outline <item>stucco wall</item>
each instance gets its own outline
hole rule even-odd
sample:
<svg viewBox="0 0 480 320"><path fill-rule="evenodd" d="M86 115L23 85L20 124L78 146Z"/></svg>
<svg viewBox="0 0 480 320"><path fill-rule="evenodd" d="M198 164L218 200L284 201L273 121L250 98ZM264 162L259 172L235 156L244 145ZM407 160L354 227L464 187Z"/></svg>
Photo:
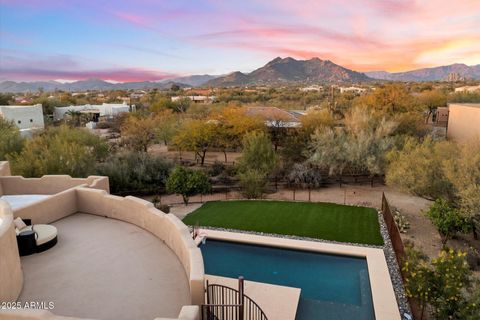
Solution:
<svg viewBox="0 0 480 320"><path fill-rule="evenodd" d="M76 188L77 196L78 211L117 219L131 223L140 227L150 232L166 243L169 247L177 256L184 268L186 275L189 280L191 298L192 304L198 305L204 303L204 293L203 289L204 279L204 270L203 259L200 250L195 244L189 233L188 227L184 224L174 215L166 214L154 208L152 203L135 197L121 197L109 195L106 191L86 188Z"/></svg>
<svg viewBox="0 0 480 320"><path fill-rule="evenodd" d="M42 106L41 104L37 104L32 106L0 106L0 114L2 114L4 118L8 120L13 121L16 126L20 129L28 129L35 128L42 129L45 127L44 122Z"/></svg>
<svg viewBox="0 0 480 320"><path fill-rule="evenodd" d="M77 200L75 188L72 188L56 194L27 206L19 208L14 211L14 217L20 217L25 219L31 219L33 224L48 224L55 221L77 212Z"/></svg>
<svg viewBox="0 0 480 320"><path fill-rule="evenodd" d="M168 247L176 254L183 267L189 281L191 301L193 305L201 305L204 301L204 269L203 260L200 250L195 244L186 225L173 215L166 214L154 208L152 203L133 197L123 197L113 196L108 193L108 177L91 177L84 179L75 179L68 176L45 176L38 179L26 179L22 177L0 177L0 181L6 194L52 194L52 196L25 207L16 209L13 216L32 219L33 224L50 223L77 212L82 212L117 219L134 224L150 232L165 242ZM23 285L23 279L13 223L13 218L10 207L7 203L0 201L0 216L2 220L0 226L0 251L1 255L0 264L1 282L0 298L15 301L20 293ZM74 319L72 318L58 317L48 312L8 311L0 310L0 319L5 316L9 319ZM195 320L199 318L199 306L184 306L177 320Z"/></svg>
<svg viewBox="0 0 480 320"><path fill-rule="evenodd" d="M0 301L16 301L23 287L23 275L20 260L13 223L13 217L10 206L5 201L0 201L0 252L1 256L0 261Z"/></svg>
<svg viewBox="0 0 480 320"><path fill-rule="evenodd" d="M81 318L66 317L54 315L54 314L47 310L29 309L19 310L12 311L4 310L0 310L0 320L66 320L89 320L84 318L80 319ZM178 318L173 319L171 318L155 318L155 320L196 320L200 319L200 311L198 306L184 306L181 310Z"/></svg>
<svg viewBox="0 0 480 320"><path fill-rule="evenodd" d="M449 104L449 112L447 136L448 138L460 143L465 143L472 139L476 137L480 137L480 104Z"/></svg>
<svg viewBox="0 0 480 320"><path fill-rule="evenodd" d="M109 184L108 177L98 176L90 176L86 178L73 178L67 175L49 175L38 178L25 178L21 176L0 176L0 182L4 195L14 195L37 194L50 194L52 195L77 186L86 185L90 187L109 191Z"/></svg>
<svg viewBox="0 0 480 320"><path fill-rule="evenodd" d="M10 176L11 174L9 163L8 161L0 161L0 177L3 176Z"/></svg>

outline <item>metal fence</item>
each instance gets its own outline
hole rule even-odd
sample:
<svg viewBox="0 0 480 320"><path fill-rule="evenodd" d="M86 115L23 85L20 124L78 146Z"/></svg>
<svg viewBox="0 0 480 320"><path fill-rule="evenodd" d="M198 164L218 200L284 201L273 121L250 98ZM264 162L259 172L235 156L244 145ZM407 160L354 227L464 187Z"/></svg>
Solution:
<svg viewBox="0 0 480 320"><path fill-rule="evenodd" d="M233 288L217 284L209 284L207 280L206 293L206 304L202 305L202 320L268 320L265 314L258 304L246 295L244 293L244 281L243 277L239 277L239 285L238 290Z"/></svg>
<svg viewBox="0 0 480 320"><path fill-rule="evenodd" d="M401 270L406 254L405 251L405 247L401 238L400 232L396 224L388 202L386 198L384 192L382 195L382 214L388 229L388 231L397 260L398 264ZM408 298L408 300L414 319L421 319L422 315L421 309L419 304L417 300L412 298Z"/></svg>
<svg viewBox="0 0 480 320"><path fill-rule="evenodd" d="M384 193L382 193L382 211L383 217L385 221L392 244L393 248L395 252L398 264L401 266L405 257L405 248L403 242L401 238L400 232L396 224L388 202L386 198Z"/></svg>

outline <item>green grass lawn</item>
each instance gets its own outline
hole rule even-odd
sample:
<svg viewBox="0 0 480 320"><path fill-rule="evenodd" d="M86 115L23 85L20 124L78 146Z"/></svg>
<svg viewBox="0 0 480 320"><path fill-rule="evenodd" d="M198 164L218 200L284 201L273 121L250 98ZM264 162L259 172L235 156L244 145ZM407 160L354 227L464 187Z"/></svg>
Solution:
<svg viewBox="0 0 480 320"><path fill-rule="evenodd" d="M220 201L208 202L198 209L185 217L183 221L188 225L195 225L206 226L280 234L301 236L335 241L379 245L383 245L383 240L380 233L377 212L371 208L349 206L327 203L310 203L275 201L244 201Z"/></svg>

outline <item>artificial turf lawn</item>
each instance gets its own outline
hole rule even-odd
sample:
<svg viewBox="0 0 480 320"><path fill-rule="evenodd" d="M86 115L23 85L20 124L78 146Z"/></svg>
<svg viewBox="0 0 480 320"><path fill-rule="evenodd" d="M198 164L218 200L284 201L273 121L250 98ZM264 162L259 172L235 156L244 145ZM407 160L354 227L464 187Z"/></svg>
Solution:
<svg viewBox="0 0 480 320"><path fill-rule="evenodd" d="M378 245L384 245L380 232L377 212L371 208L349 206L327 203L311 203L276 201L253 201L243 200L241 201L218 201L208 202L198 209L186 216L183 220L185 224L225 228L279 234L291 235L345 242Z"/></svg>

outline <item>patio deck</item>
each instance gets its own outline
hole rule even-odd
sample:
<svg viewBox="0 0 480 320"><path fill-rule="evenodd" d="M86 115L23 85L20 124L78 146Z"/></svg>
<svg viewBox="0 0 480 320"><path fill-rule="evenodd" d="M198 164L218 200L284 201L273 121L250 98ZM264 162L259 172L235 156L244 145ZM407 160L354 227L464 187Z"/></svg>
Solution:
<svg viewBox="0 0 480 320"><path fill-rule="evenodd" d="M189 285L182 266L174 253L160 240L148 232L129 223L82 213L77 213L53 223L58 229L58 244L47 251L21 258L25 281L23 290L19 298L20 302L54 302L54 309L50 310L57 315L99 319L153 319L157 317L177 317L182 306L190 304Z"/></svg>

